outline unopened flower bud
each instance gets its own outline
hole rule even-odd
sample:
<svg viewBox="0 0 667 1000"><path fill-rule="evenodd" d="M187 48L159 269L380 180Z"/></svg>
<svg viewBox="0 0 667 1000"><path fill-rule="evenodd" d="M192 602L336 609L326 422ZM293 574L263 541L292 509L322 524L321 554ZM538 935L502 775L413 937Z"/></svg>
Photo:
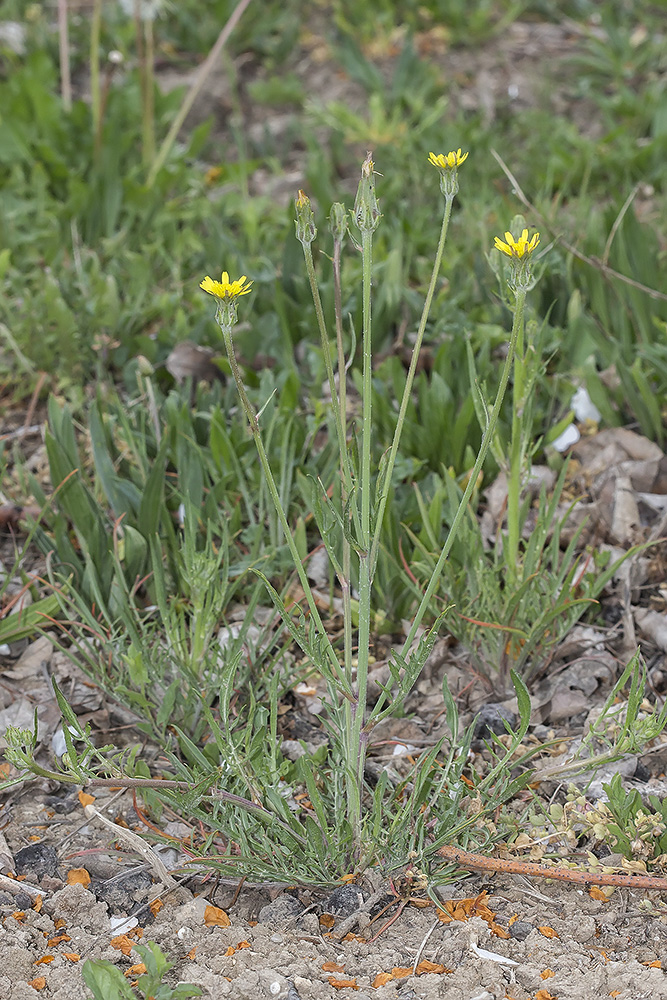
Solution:
<svg viewBox="0 0 667 1000"><path fill-rule="evenodd" d="M361 176L355 201L354 210L355 221L361 232L373 232L379 223L381 215L375 193L374 168L371 151L362 164Z"/></svg>
<svg viewBox="0 0 667 1000"><path fill-rule="evenodd" d="M331 209L329 218L330 222L330 227L333 237L335 243L342 245L347 231L347 212L345 206L340 203L333 203Z"/></svg>
<svg viewBox="0 0 667 1000"><path fill-rule="evenodd" d="M302 190L299 190L297 199L295 200L296 216L295 222L296 234L297 239L301 242L304 247L312 243L318 233L314 221L314 217L309 199Z"/></svg>

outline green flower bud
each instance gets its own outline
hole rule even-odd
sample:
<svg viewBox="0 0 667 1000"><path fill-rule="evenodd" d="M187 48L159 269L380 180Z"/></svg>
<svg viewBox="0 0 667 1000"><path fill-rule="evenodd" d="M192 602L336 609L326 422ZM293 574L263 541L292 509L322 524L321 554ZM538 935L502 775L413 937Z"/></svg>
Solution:
<svg viewBox="0 0 667 1000"><path fill-rule="evenodd" d="M299 190L297 198L295 202L296 212L296 218L295 223L297 239L301 242L304 247L312 243L318 233L314 223L314 217L309 199L302 190Z"/></svg>
<svg viewBox="0 0 667 1000"><path fill-rule="evenodd" d="M335 243L342 245L346 236L348 223L347 216L347 211L344 205L340 203L333 203L329 217L330 223L330 227L333 237Z"/></svg>
<svg viewBox="0 0 667 1000"><path fill-rule="evenodd" d="M381 216L375 192L374 173L374 166L371 153L369 152L362 166L361 176L355 201L354 210L355 220L360 232L373 232L378 226Z"/></svg>

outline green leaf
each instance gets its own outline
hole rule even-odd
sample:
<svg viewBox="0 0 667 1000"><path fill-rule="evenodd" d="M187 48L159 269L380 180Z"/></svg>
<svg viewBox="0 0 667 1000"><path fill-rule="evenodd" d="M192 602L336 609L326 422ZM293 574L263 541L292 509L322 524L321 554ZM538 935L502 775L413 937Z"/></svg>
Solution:
<svg viewBox="0 0 667 1000"><path fill-rule="evenodd" d="M82 968L82 975L85 983L92 990L95 1000L136 1000L136 995L122 972L108 961L104 960L95 960L87 959Z"/></svg>

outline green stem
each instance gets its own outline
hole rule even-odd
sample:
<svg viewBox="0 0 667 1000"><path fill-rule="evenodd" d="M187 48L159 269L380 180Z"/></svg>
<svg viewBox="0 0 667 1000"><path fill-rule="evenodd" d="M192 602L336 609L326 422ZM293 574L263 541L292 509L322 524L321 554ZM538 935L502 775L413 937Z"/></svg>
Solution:
<svg viewBox="0 0 667 1000"><path fill-rule="evenodd" d="M91 108L93 131L94 152L95 160L99 158L101 147L101 130L102 126L101 113L100 64L99 52L101 31L102 0L94 0L90 34L90 70Z"/></svg>
<svg viewBox="0 0 667 1000"><path fill-rule="evenodd" d="M142 102L142 130L143 162L146 167L153 163L155 156L154 105L155 90L154 77L154 45L153 22L150 18L144 21L145 57Z"/></svg>
<svg viewBox="0 0 667 1000"><path fill-rule="evenodd" d="M523 471L523 413L525 402L525 384L526 368L523 345L523 324L525 292L517 292L514 319L515 324L518 328L514 362L514 374L512 420L512 431L509 469L507 470L508 484L507 523L508 528L507 545L507 557L504 561L511 581L516 582L519 572L520 508Z"/></svg>
<svg viewBox="0 0 667 1000"><path fill-rule="evenodd" d="M345 413L341 405L335 406L336 399L340 397L336 389L331 353L325 319L315 272L311 244L304 242L303 247L304 258L314 304L331 398L334 410L338 448L340 456L344 487L344 498L351 495L353 487L351 469L346 441L345 418ZM342 333L338 349L339 357L339 371L344 403L344 384L345 374L344 367L340 372L340 356L342 349ZM357 508L353 505L353 515L355 515L355 525L359 532L360 528Z"/></svg>
<svg viewBox="0 0 667 1000"><path fill-rule="evenodd" d="M343 340L341 264L342 240L334 239L333 257L332 261L334 284L334 308L337 348L337 361L339 378L338 397L339 425L342 429L343 439L341 446L341 469L345 461L349 470L349 456L347 448L346 370ZM353 628L351 602L351 545L349 539L343 534L342 545L342 576L339 581L341 588L343 611L343 643L345 676L352 688L352 664ZM344 732L352 732L352 704L346 699L344 705ZM345 509L350 493L344 481L341 490L342 517L345 517ZM355 511L358 521L358 510L355 504Z"/></svg>
<svg viewBox="0 0 667 1000"><path fill-rule="evenodd" d="M402 657L407 655L414 640L422 620L436 591L445 562L450 552L469 501L477 483L477 479L494 436L499 417L501 405L506 391L520 329L523 323L523 310L526 292L522 290L516 292L516 301L513 324L508 350L494 404L481 443L477 458L444 545L401 651Z"/></svg>
<svg viewBox="0 0 667 1000"><path fill-rule="evenodd" d="M63 106L63 110L67 113L71 112L72 104L71 71L71 65L69 47L68 22L67 0L58 0L58 24L59 46L59 58L61 85L61 94Z"/></svg>
<svg viewBox="0 0 667 1000"><path fill-rule="evenodd" d="M372 487L371 472L372 406L371 279L372 253L372 231L364 228L361 233L362 243L362 287L363 321L362 346L363 357L362 378L362 433L360 470L361 522L359 561L358 636L356 700L351 713L351 728L347 733L346 759L351 767L356 755L354 779L348 783L348 818L352 829L357 858L362 857L361 828L361 805L367 738L362 732L364 727L368 677L371 609L370 514Z"/></svg>
<svg viewBox="0 0 667 1000"><path fill-rule="evenodd" d="M363 358L362 379L362 439L360 481L361 501L361 533L360 542L368 554L370 547L370 509L372 488L371 479L372 398L372 354L371 331L371 273L372 251L372 232L364 229L361 234L362 238L362 284L363 322L362 345Z"/></svg>
<svg viewBox="0 0 667 1000"><path fill-rule="evenodd" d="M255 443L263 470L266 483L298 576L307 601L313 622L317 631L324 640L324 647L333 675L337 679L344 697L354 700L354 694L342 670L317 608L308 579L285 514L280 501L280 497L260 433L258 418L247 396L234 350L231 326L223 323L219 319L227 355L242 406L247 418Z"/></svg>
<svg viewBox="0 0 667 1000"><path fill-rule="evenodd" d="M410 400L412 388L419 356L443 255L454 196L445 196L445 205L439 241L429 286L425 300L408 371L396 426L381 488L381 495L375 527L370 560L371 578L374 574L385 511L390 493L392 475L407 410Z"/></svg>

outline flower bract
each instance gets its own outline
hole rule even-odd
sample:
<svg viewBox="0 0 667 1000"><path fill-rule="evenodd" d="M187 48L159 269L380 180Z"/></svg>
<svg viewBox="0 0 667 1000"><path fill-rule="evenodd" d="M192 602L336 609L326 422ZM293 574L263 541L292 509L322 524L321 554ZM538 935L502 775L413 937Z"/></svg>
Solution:
<svg viewBox="0 0 667 1000"><path fill-rule="evenodd" d="M242 295L248 294L251 290L252 281L248 281L245 275L234 281L230 281L228 272L223 270L220 281L214 280L207 275L199 285L203 290L221 300L230 302Z"/></svg>
<svg viewBox="0 0 667 1000"><path fill-rule="evenodd" d="M531 254L539 243L539 233L535 233L529 240L528 235L528 230L524 228L519 238L515 240L511 232L507 231L505 234L505 242L498 237L495 237L495 248L512 258L517 258L521 259Z"/></svg>

